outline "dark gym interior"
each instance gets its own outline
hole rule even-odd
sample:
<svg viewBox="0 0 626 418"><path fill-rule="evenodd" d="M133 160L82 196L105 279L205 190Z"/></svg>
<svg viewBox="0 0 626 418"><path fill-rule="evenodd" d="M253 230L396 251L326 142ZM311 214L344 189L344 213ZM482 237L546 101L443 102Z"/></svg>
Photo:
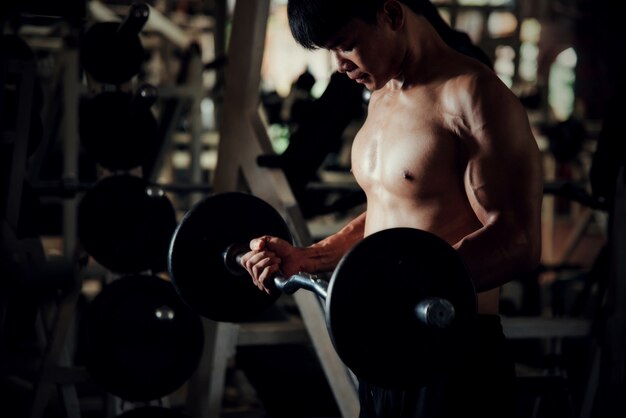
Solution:
<svg viewBox="0 0 626 418"><path fill-rule="evenodd" d="M0 4L0 139L0 418L111 418L115 417L262 418L357 418L356 376L338 357L329 334L322 291L314 280L298 291L265 295L238 268L236 243L270 233L304 246L327 238L364 210L365 196L351 173L350 147L367 114L370 92L338 71L328 50L309 51L294 43L287 21L287 0L3 0ZM541 155L544 186L541 213L541 261L538 268L501 286L499 307L503 328L515 359L518 418L623 418L626 414L626 137L618 126L626 115L626 5L618 0L432 0L447 24L468 36L493 65L493 70L523 104ZM407 330L392 318L379 342L390 345ZM356 316L367 334L370 320L369 314ZM266 212L263 226L252 219ZM434 274L452 267L439 263ZM403 350L386 348L390 358Z"/></svg>

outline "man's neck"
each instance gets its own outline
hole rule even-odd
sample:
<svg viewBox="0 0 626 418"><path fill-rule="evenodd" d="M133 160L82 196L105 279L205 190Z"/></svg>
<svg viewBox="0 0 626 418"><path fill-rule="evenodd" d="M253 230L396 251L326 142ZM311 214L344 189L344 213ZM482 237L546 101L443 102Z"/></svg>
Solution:
<svg viewBox="0 0 626 418"><path fill-rule="evenodd" d="M394 79L390 81L390 87L406 89L416 85L422 85L427 84L440 74L445 57L452 53L451 49L443 40L432 26L421 16L416 16L410 20L408 18L405 35L407 38L407 48L398 74Z"/></svg>

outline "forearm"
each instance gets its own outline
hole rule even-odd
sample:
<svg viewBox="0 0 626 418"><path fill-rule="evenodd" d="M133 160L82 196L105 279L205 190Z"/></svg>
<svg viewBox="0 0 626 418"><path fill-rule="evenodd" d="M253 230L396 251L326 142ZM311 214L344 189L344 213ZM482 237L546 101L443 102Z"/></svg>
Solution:
<svg viewBox="0 0 626 418"><path fill-rule="evenodd" d="M364 212L341 229L336 233L314 244L303 249L304 253L310 263L306 271L313 273L319 273L333 270L344 255L359 241L363 238L365 226L366 212Z"/></svg>
<svg viewBox="0 0 626 418"><path fill-rule="evenodd" d="M454 245L465 262L476 288L477 292L481 292L501 286L522 274L535 268L539 262L541 242L540 236L531 228L527 229L515 228L506 228L499 225L488 225L467 236Z"/></svg>

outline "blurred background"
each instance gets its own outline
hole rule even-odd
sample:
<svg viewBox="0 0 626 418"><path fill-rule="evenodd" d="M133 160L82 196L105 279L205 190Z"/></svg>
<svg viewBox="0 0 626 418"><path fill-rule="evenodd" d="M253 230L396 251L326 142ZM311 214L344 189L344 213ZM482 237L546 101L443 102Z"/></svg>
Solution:
<svg viewBox="0 0 626 418"><path fill-rule="evenodd" d="M0 261L0 415L7 417L112 417L135 412L137 416L310 417L345 417L345 408L307 332L297 301L285 295L272 309L234 330L225 344L213 324L186 312L168 286L167 254L174 227L197 201L214 192L219 166L281 168L294 201L302 218L299 231L315 242L335 232L363 209L364 197L350 173L351 142L367 114L369 91L337 74L335 61L327 50L306 51L294 42L288 26L285 0L158 0L133 2L118 0L2 1L0 126L3 131L1 161L2 257ZM616 0L433 0L445 22L465 33L488 57L496 74L522 101L542 154L545 184L542 216L543 254L540 269L503 287L500 310L517 359L520 417L624 417L624 294L623 197L619 182L626 142L620 124L624 115L625 4ZM261 120L262 153L242 163L259 146L240 139L233 150L224 144L239 117L224 109L231 97L250 99ZM162 328L150 331L138 312L154 303L167 308L155 311ZM255 327L254 323L288 325L278 330ZM248 68L229 68L232 62L254 64ZM246 124L249 108L242 108L241 121ZM171 328L173 315L184 323Z"/></svg>

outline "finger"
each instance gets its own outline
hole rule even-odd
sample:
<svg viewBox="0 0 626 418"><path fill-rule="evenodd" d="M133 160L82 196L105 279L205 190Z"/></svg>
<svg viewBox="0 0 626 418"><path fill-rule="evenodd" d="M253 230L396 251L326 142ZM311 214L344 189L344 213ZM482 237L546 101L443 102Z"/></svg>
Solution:
<svg viewBox="0 0 626 418"><path fill-rule="evenodd" d="M275 251L279 253L283 251L289 250L289 248L293 246L288 242L283 239L276 237L271 236L267 236L262 238L266 239L263 243L263 248L270 250Z"/></svg>
<svg viewBox="0 0 626 418"><path fill-rule="evenodd" d="M262 260L267 258L271 258L277 256L273 252L263 251L252 251L245 254L242 258L241 263L246 270L252 273L252 268Z"/></svg>
<svg viewBox="0 0 626 418"><path fill-rule="evenodd" d="M266 292L266 293L270 294L274 288L273 279L279 270L279 264L272 264L265 268L259 277L260 288Z"/></svg>
<svg viewBox="0 0 626 418"><path fill-rule="evenodd" d="M267 257L258 261L252 268L253 273L253 277L259 282L261 282L263 277L267 275L266 270L270 267L275 267L277 270L281 260L277 257Z"/></svg>
<svg viewBox="0 0 626 418"><path fill-rule="evenodd" d="M241 266L245 268L245 266L248 261L255 253L254 251L249 251L241 256L239 262L241 265Z"/></svg>
<svg viewBox="0 0 626 418"><path fill-rule="evenodd" d="M258 251L263 249L266 248L266 242L271 238L268 236L263 236L251 240L250 243L250 249L254 251Z"/></svg>
<svg viewBox="0 0 626 418"><path fill-rule="evenodd" d="M253 280L258 281L257 285L261 285L261 277L263 274L265 269L269 268L271 266L275 266L277 269L281 261L277 258L272 256L273 257L268 257L258 260L252 267L252 272Z"/></svg>
<svg viewBox="0 0 626 418"><path fill-rule="evenodd" d="M259 260L253 267L253 271L254 270L258 279L260 279L262 274L265 269L271 266L275 266L277 269L280 264L281 260L277 257L272 255Z"/></svg>

